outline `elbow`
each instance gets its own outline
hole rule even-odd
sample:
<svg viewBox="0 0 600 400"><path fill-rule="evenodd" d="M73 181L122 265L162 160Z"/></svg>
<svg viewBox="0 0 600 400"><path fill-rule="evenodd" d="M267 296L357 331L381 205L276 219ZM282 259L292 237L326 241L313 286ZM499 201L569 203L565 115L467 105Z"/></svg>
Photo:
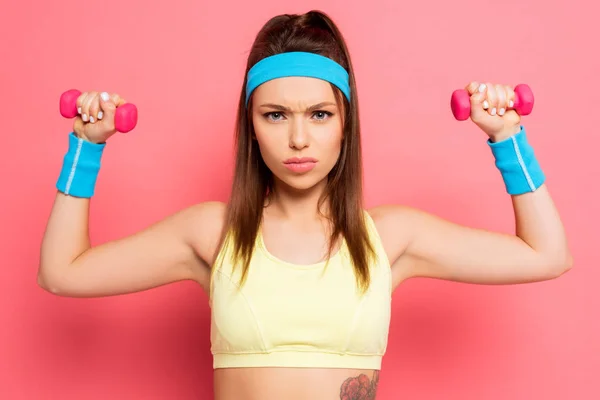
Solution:
<svg viewBox="0 0 600 400"><path fill-rule="evenodd" d="M42 272L41 268L37 275L37 285L42 289L52 294L59 295L61 294L60 285L60 280L55 276L51 276L50 274Z"/></svg>
<svg viewBox="0 0 600 400"><path fill-rule="evenodd" d="M555 257L549 264L552 274L551 278L556 278L560 277L572 269L574 262L572 254L568 251L567 254L561 257Z"/></svg>
<svg viewBox="0 0 600 400"><path fill-rule="evenodd" d="M572 269L574 262L572 254L569 252L567 256L565 261L562 266L563 266L561 275L567 272Z"/></svg>

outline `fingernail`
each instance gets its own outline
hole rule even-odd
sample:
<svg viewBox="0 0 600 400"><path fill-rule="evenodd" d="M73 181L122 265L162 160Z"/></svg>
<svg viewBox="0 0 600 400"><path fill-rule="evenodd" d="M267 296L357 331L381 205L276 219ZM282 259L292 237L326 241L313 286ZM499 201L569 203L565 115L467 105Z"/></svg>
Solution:
<svg viewBox="0 0 600 400"><path fill-rule="evenodd" d="M504 108L500 108L498 111L498 115L500 115L500 116L504 114L505 113L505 109Z"/></svg>
<svg viewBox="0 0 600 400"><path fill-rule="evenodd" d="M514 102L511 100L510 100L508 105L512 108L514 106Z"/></svg>
<svg viewBox="0 0 600 400"><path fill-rule="evenodd" d="M82 108L80 107L77 108L78 114L81 114L82 110Z"/></svg>
<svg viewBox="0 0 600 400"><path fill-rule="evenodd" d="M488 109L489 108L489 104L487 100L486 99L483 103L483 107L484 109Z"/></svg>
<svg viewBox="0 0 600 400"><path fill-rule="evenodd" d="M93 117L91 115L90 117L90 123L94 123L95 121Z"/></svg>
<svg viewBox="0 0 600 400"><path fill-rule="evenodd" d="M485 91L486 87L486 85L484 84L480 84L479 88L478 89L479 92L482 93Z"/></svg>
<svg viewBox="0 0 600 400"><path fill-rule="evenodd" d="M88 117L87 114L83 114L82 116L82 120L84 121L88 121Z"/></svg>
<svg viewBox="0 0 600 400"><path fill-rule="evenodd" d="M99 111L97 115L98 120L101 120L103 116L103 112L101 111Z"/></svg>
<svg viewBox="0 0 600 400"><path fill-rule="evenodd" d="M492 117L494 115L496 115L496 108L494 108L496 107L492 108L491 113Z"/></svg>
<svg viewBox="0 0 600 400"><path fill-rule="evenodd" d="M109 101L109 96L107 92L102 92L101 95L102 100L106 102L107 101Z"/></svg>

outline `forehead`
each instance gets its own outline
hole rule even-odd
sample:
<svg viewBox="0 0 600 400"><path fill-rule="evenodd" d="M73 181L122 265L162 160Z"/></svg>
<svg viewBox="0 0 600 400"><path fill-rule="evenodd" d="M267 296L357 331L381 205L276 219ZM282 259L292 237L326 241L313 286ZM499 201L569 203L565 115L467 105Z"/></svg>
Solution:
<svg viewBox="0 0 600 400"><path fill-rule="evenodd" d="M295 104L310 105L326 101L335 102L335 96L331 84L328 82L317 78L305 77L285 77L271 80L264 83L257 88L253 94L255 103L260 103L265 102L281 104Z"/></svg>

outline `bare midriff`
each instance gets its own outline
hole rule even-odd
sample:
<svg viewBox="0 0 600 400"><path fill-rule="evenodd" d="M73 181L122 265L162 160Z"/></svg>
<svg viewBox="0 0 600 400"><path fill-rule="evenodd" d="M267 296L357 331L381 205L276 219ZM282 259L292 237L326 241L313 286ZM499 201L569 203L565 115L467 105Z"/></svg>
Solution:
<svg viewBox="0 0 600 400"><path fill-rule="evenodd" d="M215 400L316 400L374 400L379 378L379 371L371 370L341 369L283 368L235 368L215 369L214 374L214 388Z"/></svg>

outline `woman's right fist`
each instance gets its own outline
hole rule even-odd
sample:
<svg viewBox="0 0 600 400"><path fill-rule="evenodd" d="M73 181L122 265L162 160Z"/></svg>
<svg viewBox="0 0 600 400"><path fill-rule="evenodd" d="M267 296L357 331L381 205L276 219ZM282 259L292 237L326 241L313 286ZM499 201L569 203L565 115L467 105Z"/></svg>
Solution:
<svg viewBox="0 0 600 400"><path fill-rule="evenodd" d="M115 114L117 107L126 103L118 94L109 94L105 92L83 92L77 99L76 103L78 114L75 119L73 130L77 136L93 143L103 143L117 131L115 127Z"/></svg>

